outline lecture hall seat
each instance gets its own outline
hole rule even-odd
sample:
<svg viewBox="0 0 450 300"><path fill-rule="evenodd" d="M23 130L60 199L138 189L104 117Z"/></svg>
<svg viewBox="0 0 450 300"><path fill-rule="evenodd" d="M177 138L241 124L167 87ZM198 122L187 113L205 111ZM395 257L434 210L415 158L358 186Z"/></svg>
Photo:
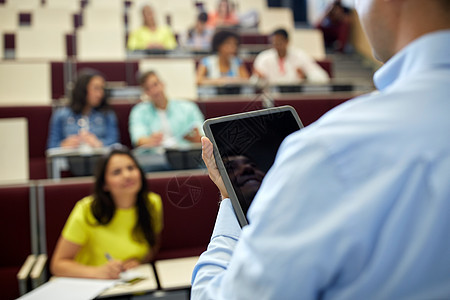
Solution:
<svg viewBox="0 0 450 300"><path fill-rule="evenodd" d="M52 111L51 106L43 105L36 106L2 106L0 110L0 119L5 118L12 118L23 117L28 120L28 143L29 165L29 173L30 179L42 179L47 178L46 169L46 159L45 154L47 139L48 126Z"/></svg>
<svg viewBox="0 0 450 300"><path fill-rule="evenodd" d="M33 248L32 243L32 232L30 206L35 200L33 184L28 184L6 185L0 185L0 228L0 238L2 245L0 248L0 299L14 299L19 297L19 289L18 285L17 274L28 255L38 250ZM35 232L34 237L37 245L37 237ZM36 225L33 225L34 229L36 229Z"/></svg>
<svg viewBox="0 0 450 300"><path fill-rule="evenodd" d="M164 217L164 227L162 233L162 246L155 260L174 258L197 256L206 250L208 244L213 230L220 200L219 191L204 170L196 170L198 171L176 172L172 172L166 175L152 176L148 178L149 187L152 191L161 195L163 203Z"/></svg>
<svg viewBox="0 0 450 300"><path fill-rule="evenodd" d="M293 107L297 112L304 126L309 125L317 120L328 111L341 104L354 97L356 95L344 93L346 94L337 94L324 96L319 95L315 96L309 96L301 98L296 98L288 96L284 98L275 100L274 105L277 106L289 105Z"/></svg>

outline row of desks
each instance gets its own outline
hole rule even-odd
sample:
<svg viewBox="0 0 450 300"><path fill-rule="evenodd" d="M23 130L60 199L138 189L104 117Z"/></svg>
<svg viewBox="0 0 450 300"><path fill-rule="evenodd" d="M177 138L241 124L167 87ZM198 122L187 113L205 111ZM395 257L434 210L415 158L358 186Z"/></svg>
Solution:
<svg viewBox="0 0 450 300"><path fill-rule="evenodd" d="M268 99L266 94L252 95L225 95L200 98L196 102L206 119L230 114L244 112L263 108L269 106L291 105L295 108L305 126L309 125L325 113L334 107L352 98L361 94L360 92L329 92L327 93L317 93L311 94L307 93L297 94L270 94L270 99ZM28 120L28 139L30 163L30 179L36 179L47 178L46 169L46 157L45 153L48 134L48 127L53 108L50 104L40 106L4 106L0 111L0 118L12 118L23 117ZM126 99L120 100L118 99L110 102L117 116L122 144L131 147L128 129L128 120L130 112L133 106L138 103L139 99Z"/></svg>
<svg viewBox="0 0 450 300"><path fill-rule="evenodd" d="M145 264L137 267L126 272L121 280L102 280L90 279L53 277L47 282L28 292L19 299L26 300L58 298L62 299L69 296L73 299L81 300L86 299L107 299L121 297L120 299L132 299L134 295L139 295L144 296L150 299L162 298L157 295L162 295L177 299L189 299L189 292L191 285L191 278L194 267L198 260L198 256L181 258L159 260L152 264Z"/></svg>

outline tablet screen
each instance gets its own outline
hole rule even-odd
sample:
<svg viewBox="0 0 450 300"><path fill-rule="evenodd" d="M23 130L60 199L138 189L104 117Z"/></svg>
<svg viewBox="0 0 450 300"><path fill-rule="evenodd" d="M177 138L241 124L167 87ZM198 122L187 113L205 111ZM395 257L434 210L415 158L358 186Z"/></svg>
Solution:
<svg viewBox="0 0 450 300"><path fill-rule="evenodd" d="M273 164L279 147L285 137L301 128L301 123L293 109L271 109L261 111L270 111L270 113L262 114L245 114L238 118L229 118L225 117L219 122L213 122L209 124L209 130L211 133L218 151L224 167L245 216L255 195L258 190L265 175Z"/></svg>

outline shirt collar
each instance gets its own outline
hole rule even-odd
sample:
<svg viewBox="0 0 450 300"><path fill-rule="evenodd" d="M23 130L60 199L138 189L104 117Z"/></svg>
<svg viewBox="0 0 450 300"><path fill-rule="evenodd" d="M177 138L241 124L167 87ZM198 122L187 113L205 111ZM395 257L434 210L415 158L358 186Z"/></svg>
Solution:
<svg viewBox="0 0 450 300"><path fill-rule="evenodd" d="M411 76L427 69L434 68L441 65L450 65L450 30L441 30L420 37L412 42L394 56L382 67L374 74L374 84L380 91L385 89L401 78Z"/></svg>

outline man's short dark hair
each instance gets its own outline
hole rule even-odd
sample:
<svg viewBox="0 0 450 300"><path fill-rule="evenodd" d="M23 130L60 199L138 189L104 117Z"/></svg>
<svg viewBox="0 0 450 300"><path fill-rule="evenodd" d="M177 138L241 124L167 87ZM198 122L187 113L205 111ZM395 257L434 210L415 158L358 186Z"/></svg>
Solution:
<svg viewBox="0 0 450 300"><path fill-rule="evenodd" d="M236 39L239 45L240 41L240 38L238 34L232 31L224 30L223 30L215 33L213 37L211 47L213 52L217 53L218 51L218 49L225 41L226 40L231 37Z"/></svg>
<svg viewBox="0 0 450 300"><path fill-rule="evenodd" d="M276 30L272 33L272 36L278 35L283 36L287 41L289 38L288 32L285 29L281 28Z"/></svg>

